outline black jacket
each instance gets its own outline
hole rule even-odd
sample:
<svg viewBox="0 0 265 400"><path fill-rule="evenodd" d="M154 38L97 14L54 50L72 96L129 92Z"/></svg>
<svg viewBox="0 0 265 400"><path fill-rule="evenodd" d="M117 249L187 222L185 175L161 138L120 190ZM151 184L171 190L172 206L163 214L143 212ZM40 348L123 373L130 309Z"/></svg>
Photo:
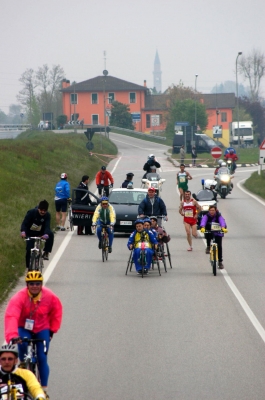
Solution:
<svg viewBox="0 0 265 400"><path fill-rule="evenodd" d="M37 206L36 208L29 210L26 215L22 223L21 228L21 232L25 232L28 237L33 236L31 237L37 236L39 237L45 235L45 234L49 235L50 231L51 231L50 226L51 217L49 212L48 212L43 216L40 215Z"/></svg>
<svg viewBox="0 0 265 400"><path fill-rule="evenodd" d="M156 168L160 168L160 163L159 163L153 159L151 159L147 161L144 165L143 170L146 171L148 172L146 173L150 173L151 171L150 167L152 166L156 166Z"/></svg>
<svg viewBox="0 0 265 400"><path fill-rule="evenodd" d="M86 205L91 204L91 200L89 194L82 190L83 191L76 190L76 203L79 204ZM88 190L88 186L82 182L81 181L77 189L79 188L80 189Z"/></svg>

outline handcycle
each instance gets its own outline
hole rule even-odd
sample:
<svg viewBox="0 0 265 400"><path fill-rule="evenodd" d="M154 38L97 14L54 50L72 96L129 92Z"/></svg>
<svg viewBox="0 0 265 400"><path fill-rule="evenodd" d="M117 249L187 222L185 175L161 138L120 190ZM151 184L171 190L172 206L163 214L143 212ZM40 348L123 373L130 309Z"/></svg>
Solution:
<svg viewBox="0 0 265 400"><path fill-rule="evenodd" d="M158 240L160 247L159 245L161 251L160 251L163 264L164 264L165 272L167 272L166 269L166 257L168 257L170 267L172 270L171 255L169 248L168 242L164 243L164 242ZM161 215L158 215L157 218L157 222L158 226L164 230L166 229L162 226L162 221L164 220L165 222L165 216ZM166 253L164 250L164 245L166 245Z"/></svg>
<svg viewBox="0 0 265 400"><path fill-rule="evenodd" d="M45 240L40 237L29 237L24 240L27 241L34 240L34 246L31 250L31 253L29 266L28 271L33 271L33 270L42 272L44 266L42 254L43 252Z"/></svg>
<svg viewBox="0 0 265 400"><path fill-rule="evenodd" d="M221 227L219 223L213 223L212 222L211 227L213 229L205 231L205 234L211 234L210 253L210 263L212 267L212 271L214 276L216 276L217 272L218 254L218 245L215 241L215 234L214 236L213 232L221 232Z"/></svg>
<svg viewBox="0 0 265 400"><path fill-rule="evenodd" d="M67 199L68 209L68 219L70 226L70 230L72 231L74 226L73 224L73 220L72 205L72 199L70 198Z"/></svg>
<svg viewBox="0 0 265 400"><path fill-rule="evenodd" d="M0 391L0 399L3 400L33 400L32 396L27 393L24 393L23 387L21 383L12 383L10 374L9 373L8 381L6 385L1 384Z"/></svg>
<svg viewBox="0 0 265 400"><path fill-rule="evenodd" d="M141 271L142 279L145 274L146 266L147 264L146 259L145 244L145 243L142 239L141 244L141 249L139 257L139 262L142 268ZM129 260L128 261L125 275L127 275L129 268L131 273L133 263L134 263L133 259L133 255L134 247L133 247L130 252ZM156 249L154 249L154 253L152 261L152 269L154 269L154 264L157 264L158 271L160 276L161 276L160 267L157 254Z"/></svg>
<svg viewBox="0 0 265 400"><path fill-rule="evenodd" d="M24 368L31 371L35 375L38 380L39 381L40 381L40 377L39 372L37 354L37 349L36 344L39 343L43 343L44 349L44 353L47 354L47 351L46 340L41 339L31 338L24 337L24 338L19 337L14 339L13 338L12 343L27 343L27 351L25 355L23 360L21 360L21 363L23 363L23 368Z"/></svg>

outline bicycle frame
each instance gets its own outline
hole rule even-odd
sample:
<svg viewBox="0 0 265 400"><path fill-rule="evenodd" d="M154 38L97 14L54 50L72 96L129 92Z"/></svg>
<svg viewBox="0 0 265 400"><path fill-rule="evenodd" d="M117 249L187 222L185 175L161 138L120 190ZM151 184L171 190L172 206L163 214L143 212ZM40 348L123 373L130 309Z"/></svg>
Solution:
<svg viewBox="0 0 265 400"><path fill-rule="evenodd" d="M41 254L44 247L45 240L40 237L29 237L25 239L26 241L30 240L34 240L34 246L31 250L30 263L29 267L29 271L33 271L34 270L42 272L44 266L43 261Z"/></svg>
<svg viewBox="0 0 265 400"><path fill-rule="evenodd" d="M38 380L40 380L40 378L38 372L38 365L37 352L36 343L41 342L39 343L43 343L44 349L44 353L47 354L46 340L41 339L27 338L23 338L22 341L23 342L27 343L27 352L24 356L24 361L27 369L34 373Z"/></svg>
<svg viewBox="0 0 265 400"><path fill-rule="evenodd" d="M106 259L107 262L108 256L109 238L108 235L107 228L112 228L108 225L102 225L101 238L102 257L103 263Z"/></svg>
<svg viewBox="0 0 265 400"><path fill-rule="evenodd" d="M218 231L214 231L210 230L212 231L206 231L204 232L212 235L211 239L210 250L210 263L212 266L213 275L216 276L217 272L218 253L218 246L216 242L215 241L215 235L213 235L213 232L220 232Z"/></svg>

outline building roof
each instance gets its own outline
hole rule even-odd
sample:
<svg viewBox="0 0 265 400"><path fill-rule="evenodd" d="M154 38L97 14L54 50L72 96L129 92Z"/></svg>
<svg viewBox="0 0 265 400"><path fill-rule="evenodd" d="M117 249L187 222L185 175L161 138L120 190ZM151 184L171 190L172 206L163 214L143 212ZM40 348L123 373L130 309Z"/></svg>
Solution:
<svg viewBox="0 0 265 400"><path fill-rule="evenodd" d="M219 93L215 94L202 94L198 95L203 101L206 108L206 109L227 108L235 108L235 94L233 93Z"/></svg>
<svg viewBox="0 0 265 400"><path fill-rule="evenodd" d="M104 82L105 84L105 91L109 92L126 91L131 91L148 90L145 86L138 85L118 78L110 76L104 76L102 75L79 83L73 84L66 88L60 90L63 92L100 92L104 91Z"/></svg>
<svg viewBox="0 0 265 400"><path fill-rule="evenodd" d="M169 96L164 94L161 94L157 95L146 95L145 100L145 107L142 109L146 111L157 110L165 110L168 108L167 105L167 101L169 97Z"/></svg>

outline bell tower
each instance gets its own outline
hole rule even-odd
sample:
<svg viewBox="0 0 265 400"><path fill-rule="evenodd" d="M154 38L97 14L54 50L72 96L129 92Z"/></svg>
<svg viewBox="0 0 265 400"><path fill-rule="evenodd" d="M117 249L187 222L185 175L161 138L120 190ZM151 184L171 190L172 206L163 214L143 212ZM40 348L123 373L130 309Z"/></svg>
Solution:
<svg viewBox="0 0 265 400"><path fill-rule="evenodd" d="M162 81L161 76L162 74L160 61L158 53L158 51L156 51L155 59L154 64L154 70L153 74L154 80L154 85L153 85L157 92L157 93L161 93L162 89Z"/></svg>

